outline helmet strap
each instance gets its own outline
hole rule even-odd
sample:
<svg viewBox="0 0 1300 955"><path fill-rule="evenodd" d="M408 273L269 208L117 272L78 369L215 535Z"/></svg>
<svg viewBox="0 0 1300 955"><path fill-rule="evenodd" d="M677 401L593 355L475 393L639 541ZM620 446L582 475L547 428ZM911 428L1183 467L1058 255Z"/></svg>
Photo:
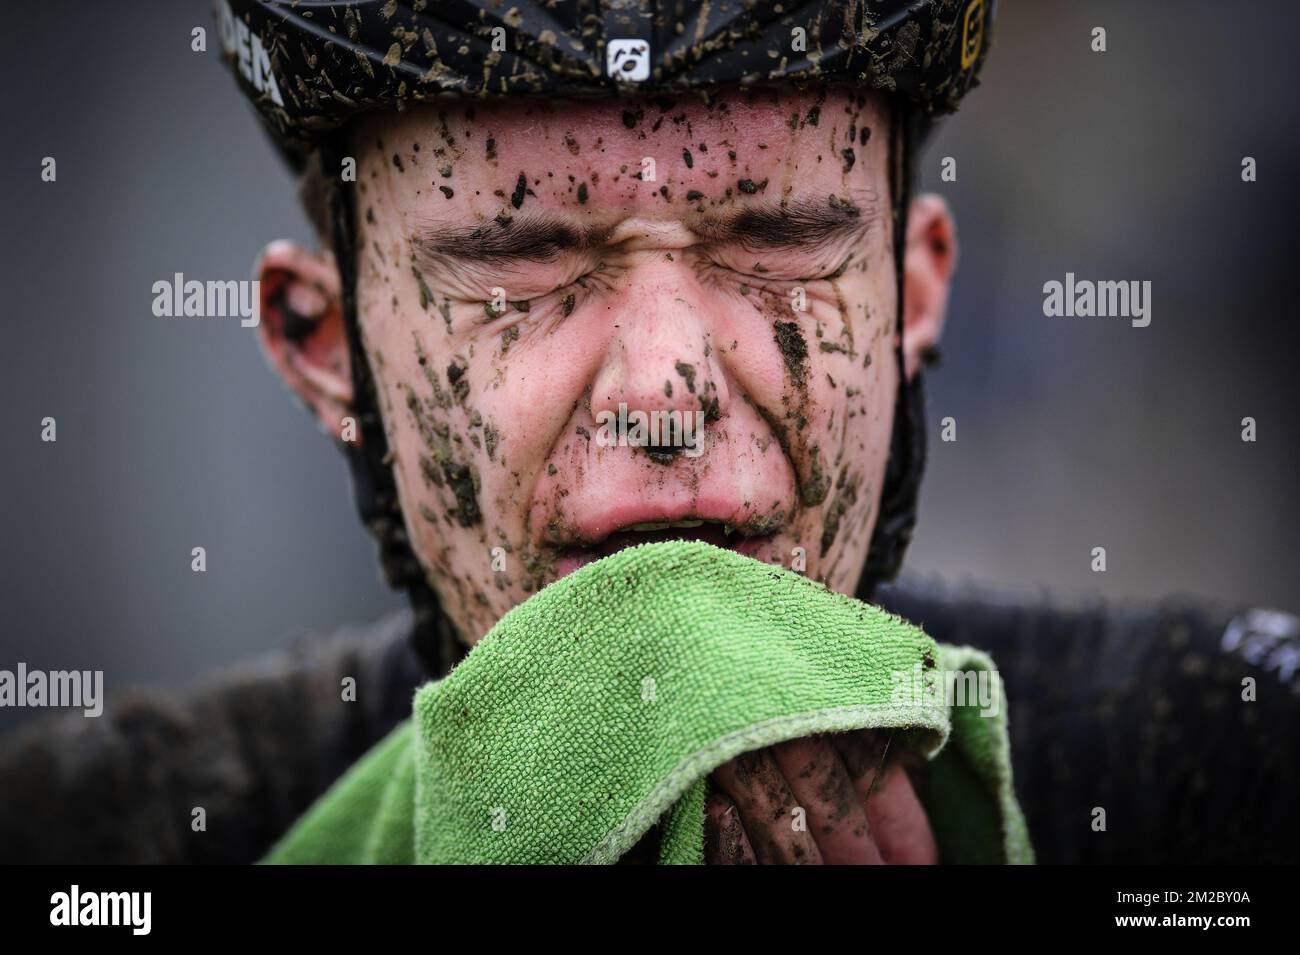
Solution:
<svg viewBox="0 0 1300 955"><path fill-rule="evenodd" d="M341 445L350 467L356 504L363 522L378 543L380 563L388 585L407 592L414 615L413 646L430 676L441 677L465 651L411 547L392 471L387 440L379 410L378 393L363 341L356 305L356 275L357 259L354 190L337 174L346 151L346 133L339 132L320 145L322 168L334 184L330 192L332 244L340 279L342 312L349 353L353 393L352 409L358 423L361 443L345 442Z"/></svg>
<svg viewBox="0 0 1300 955"><path fill-rule="evenodd" d="M908 383L903 352L905 260L908 215L913 185L915 146L924 116L894 97L891 101L890 186L894 233L894 250L897 306L895 355L899 380L895 403L890 448L877 516L864 569L855 592L859 599L870 600L878 584L896 577L915 525L920 483L925 463L925 418L924 395L921 371Z"/></svg>

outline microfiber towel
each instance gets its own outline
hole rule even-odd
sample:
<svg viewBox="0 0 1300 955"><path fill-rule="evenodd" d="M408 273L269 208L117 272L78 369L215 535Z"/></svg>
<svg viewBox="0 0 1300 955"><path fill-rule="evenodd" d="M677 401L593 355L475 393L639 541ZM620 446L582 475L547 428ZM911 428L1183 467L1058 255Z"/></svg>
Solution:
<svg viewBox="0 0 1300 955"><path fill-rule="evenodd" d="M923 799L944 863L1029 863L1034 857L1012 784L1005 695L989 657L972 648L939 646L916 626L795 573L701 542L669 541L629 548L575 571L508 612L447 677L417 690L412 716L344 775L273 849L265 861L279 863L611 863L621 857L658 821L661 863L702 863L707 774L740 753L812 734L877 728L894 730L894 746L908 746L930 759ZM945 672L985 689L978 700L944 692Z"/></svg>

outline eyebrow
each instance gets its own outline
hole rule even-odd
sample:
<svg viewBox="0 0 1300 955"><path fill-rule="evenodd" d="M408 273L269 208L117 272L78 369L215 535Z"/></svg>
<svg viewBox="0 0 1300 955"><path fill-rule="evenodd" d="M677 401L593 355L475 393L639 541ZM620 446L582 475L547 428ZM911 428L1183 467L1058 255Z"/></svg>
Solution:
<svg viewBox="0 0 1300 955"><path fill-rule="evenodd" d="M877 212L874 196L866 197L867 208L865 212L855 202L831 194L824 202L803 198L784 202L779 205L758 205L745 207L723 218L707 220L693 229L708 241L717 244L735 243L752 250L804 250L821 247L832 242L850 237L859 238L874 224Z"/></svg>
<svg viewBox="0 0 1300 955"><path fill-rule="evenodd" d="M563 253L595 247L604 243L611 230L607 227L594 226L579 228L562 220L533 215L511 219L496 220L474 227L450 227L436 223L427 224L415 233L413 241L417 256L426 261L445 262L508 264L514 262L550 262Z"/></svg>

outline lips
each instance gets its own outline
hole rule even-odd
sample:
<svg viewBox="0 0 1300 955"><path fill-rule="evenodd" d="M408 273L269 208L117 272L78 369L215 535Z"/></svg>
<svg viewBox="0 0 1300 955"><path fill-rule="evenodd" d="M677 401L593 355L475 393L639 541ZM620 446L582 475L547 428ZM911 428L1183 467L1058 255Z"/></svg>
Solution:
<svg viewBox="0 0 1300 955"><path fill-rule="evenodd" d="M797 481L788 457L764 443L771 430L747 404L742 412L731 411L727 430L719 432L706 459L678 461L671 469L624 450L596 448L593 442L566 443L555 456L555 466L540 471L529 515L532 543L551 570L544 576L566 573L629 546L667 540L698 540L754 557L774 551L776 538L785 536L798 509Z"/></svg>
<svg viewBox="0 0 1300 955"><path fill-rule="evenodd" d="M704 542L754 557L765 542L771 538L772 534L747 534L722 522L697 518L686 518L672 521L645 521L619 528L592 545L562 547L555 568L560 578L586 564L613 554L625 548L642 544L674 540L692 540Z"/></svg>

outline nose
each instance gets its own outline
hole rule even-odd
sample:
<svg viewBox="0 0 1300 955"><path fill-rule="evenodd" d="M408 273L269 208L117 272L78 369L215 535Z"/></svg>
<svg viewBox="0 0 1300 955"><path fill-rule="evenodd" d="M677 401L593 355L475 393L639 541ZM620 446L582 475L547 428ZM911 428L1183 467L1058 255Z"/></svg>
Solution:
<svg viewBox="0 0 1300 955"><path fill-rule="evenodd" d="M605 410L617 415L622 404L628 412L704 412L708 421L726 414L731 396L711 335L707 309L701 306L699 286L685 269L656 268L653 275L645 275L626 285L610 303L615 312L612 322L617 329L591 386L591 411L595 417Z"/></svg>

